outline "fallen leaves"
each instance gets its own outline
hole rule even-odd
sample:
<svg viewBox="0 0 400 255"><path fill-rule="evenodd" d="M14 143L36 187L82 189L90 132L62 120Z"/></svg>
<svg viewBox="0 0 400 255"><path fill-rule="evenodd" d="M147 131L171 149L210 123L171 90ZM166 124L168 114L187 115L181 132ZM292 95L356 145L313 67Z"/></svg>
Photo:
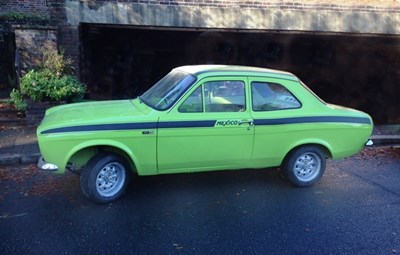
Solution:
<svg viewBox="0 0 400 255"><path fill-rule="evenodd" d="M0 102L0 109L10 110L14 110L15 108L15 106L8 103Z"/></svg>
<svg viewBox="0 0 400 255"><path fill-rule="evenodd" d="M0 182L2 193L0 197L0 201L5 199L10 194L19 194L20 197L37 196L45 196L62 193L65 194L75 193L79 192L79 176L69 173L62 175L55 175L49 172L39 171L35 165L18 166L12 166L0 168Z"/></svg>
<svg viewBox="0 0 400 255"><path fill-rule="evenodd" d="M359 153L354 157L357 159L366 160L371 159L375 160L384 159L393 159L400 160L400 147L374 147L370 148L366 148Z"/></svg>

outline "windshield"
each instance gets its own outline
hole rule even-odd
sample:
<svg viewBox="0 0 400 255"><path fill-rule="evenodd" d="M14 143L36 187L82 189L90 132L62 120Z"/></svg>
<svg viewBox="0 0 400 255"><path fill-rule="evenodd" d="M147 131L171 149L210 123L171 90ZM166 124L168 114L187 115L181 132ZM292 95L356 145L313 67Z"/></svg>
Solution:
<svg viewBox="0 0 400 255"><path fill-rule="evenodd" d="M154 85L141 96L138 98L151 107L158 110L165 110L171 107L182 94L192 85L195 80L195 78L189 74L179 71L173 70L169 73Z"/></svg>

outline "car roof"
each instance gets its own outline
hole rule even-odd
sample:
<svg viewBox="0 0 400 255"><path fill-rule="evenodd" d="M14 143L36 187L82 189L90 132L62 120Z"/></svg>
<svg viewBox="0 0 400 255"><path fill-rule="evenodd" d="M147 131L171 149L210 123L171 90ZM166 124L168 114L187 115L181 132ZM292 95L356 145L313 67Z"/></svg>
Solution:
<svg viewBox="0 0 400 255"><path fill-rule="evenodd" d="M206 73L235 73L240 72L244 75L267 76L280 77L293 80L299 80L296 76L291 73L283 71L265 68L257 67L246 66L232 65L189 65L185 66L181 66L174 69L176 70L183 71L191 74L197 76Z"/></svg>

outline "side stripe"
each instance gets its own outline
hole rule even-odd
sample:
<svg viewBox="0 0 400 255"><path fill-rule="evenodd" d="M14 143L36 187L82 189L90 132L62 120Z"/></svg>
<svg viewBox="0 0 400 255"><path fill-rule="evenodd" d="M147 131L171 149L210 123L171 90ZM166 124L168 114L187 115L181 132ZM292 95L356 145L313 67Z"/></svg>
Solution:
<svg viewBox="0 0 400 255"><path fill-rule="evenodd" d="M176 121L162 122L126 123L108 124L86 125L55 128L42 131L41 134L61 133L68 132L102 131L108 131L144 129L171 128L186 128L209 127L214 127L217 120L205 120L203 121ZM369 118L357 117L333 116L315 116L311 117L293 117L289 118L267 119L254 119L254 125L282 125L293 124L316 123L343 123L366 124L372 124Z"/></svg>
<svg viewBox="0 0 400 255"><path fill-rule="evenodd" d="M41 134L59 133L68 132L74 132L97 131L126 130L145 129L168 128L184 128L207 127L212 127L216 124L216 120L208 120L204 121L180 121L162 122L156 123L158 122L133 123L104 124L75 126L58 128L50 129L42 131Z"/></svg>
<svg viewBox="0 0 400 255"><path fill-rule="evenodd" d="M163 122L159 122L158 128L186 128L205 127L214 127L215 124L217 120L207 120L203 121L177 121Z"/></svg>
<svg viewBox="0 0 400 255"><path fill-rule="evenodd" d="M156 129L157 127L157 122L147 122L145 123L127 123L109 124L87 125L78 126L64 127L45 130L40 133L43 134L58 133L69 132L74 132L95 131L101 131L122 130L147 129Z"/></svg>
<svg viewBox="0 0 400 255"><path fill-rule="evenodd" d="M254 122L255 125L276 125L293 124L316 123L343 123L366 124L371 124L371 122L369 118L357 117L335 116L314 116L310 117L296 117L276 119L255 119Z"/></svg>

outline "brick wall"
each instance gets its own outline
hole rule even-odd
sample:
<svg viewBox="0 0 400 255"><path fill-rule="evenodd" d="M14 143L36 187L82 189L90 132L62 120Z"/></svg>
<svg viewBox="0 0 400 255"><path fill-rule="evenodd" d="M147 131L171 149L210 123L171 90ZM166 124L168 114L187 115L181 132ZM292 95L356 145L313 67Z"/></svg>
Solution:
<svg viewBox="0 0 400 255"><path fill-rule="evenodd" d="M47 0L0 0L0 14L12 12L13 13L23 13L40 15L47 16L49 10L47 4Z"/></svg>

